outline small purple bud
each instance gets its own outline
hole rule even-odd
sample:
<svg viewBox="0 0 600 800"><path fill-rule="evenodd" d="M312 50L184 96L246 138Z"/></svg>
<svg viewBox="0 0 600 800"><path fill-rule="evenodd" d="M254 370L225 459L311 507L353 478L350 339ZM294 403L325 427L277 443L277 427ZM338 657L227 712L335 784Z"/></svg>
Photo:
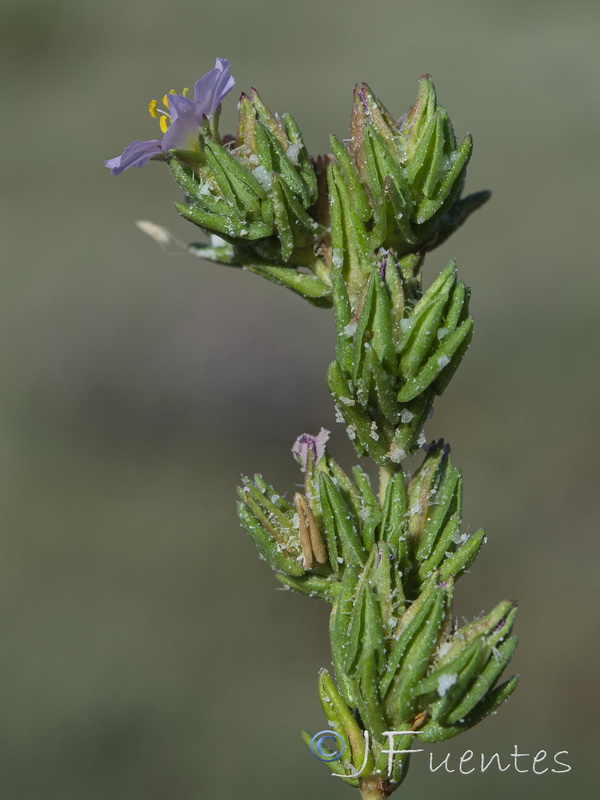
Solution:
<svg viewBox="0 0 600 800"><path fill-rule="evenodd" d="M297 438L292 449L292 453L301 466L304 472L309 465L309 462L312 458L312 464L316 465L324 455L326 444L330 436L330 432L322 427L319 434L315 436L308 434L303 434Z"/></svg>
<svg viewBox="0 0 600 800"><path fill-rule="evenodd" d="M388 251L385 251L382 259L380 265L380 275L382 280L385 281L388 261L388 255L389 255Z"/></svg>
<svg viewBox="0 0 600 800"><path fill-rule="evenodd" d="M502 617L502 618L497 624L493 630L494 633L497 632L503 628L506 623L508 616L508 614Z"/></svg>

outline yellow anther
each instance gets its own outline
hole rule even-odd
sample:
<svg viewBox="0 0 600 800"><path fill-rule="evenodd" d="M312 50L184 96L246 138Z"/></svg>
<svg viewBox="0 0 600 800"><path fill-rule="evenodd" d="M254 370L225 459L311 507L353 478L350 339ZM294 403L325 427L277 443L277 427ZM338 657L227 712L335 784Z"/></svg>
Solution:
<svg viewBox="0 0 600 800"><path fill-rule="evenodd" d="M182 92L182 96L186 97L188 92L189 92L189 87L185 87Z"/></svg>
<svg viewBox="0 0 600 800"><path fill-rule="evenodd" d="M162 101L164 106L168 109L169 109L168 98L168 94L176 94L175 90L171 89L168 93L163 96Z"/></svg>
<svg viewBox="0 0 600 800"><path fill-rule="evenodd" d="M161 132L166 133L167 130L169 125L169 121L166 115L162 115L160 118L159 123L159 127L160 125Z"/></svg>
<svg viewBox="0 0 600 800"><path fill-rule="evenodd" d="M156 107L157 105L157 101L155 100L151 100L148 107L150 115L154 118L158 117L158 112Z"/></svg>

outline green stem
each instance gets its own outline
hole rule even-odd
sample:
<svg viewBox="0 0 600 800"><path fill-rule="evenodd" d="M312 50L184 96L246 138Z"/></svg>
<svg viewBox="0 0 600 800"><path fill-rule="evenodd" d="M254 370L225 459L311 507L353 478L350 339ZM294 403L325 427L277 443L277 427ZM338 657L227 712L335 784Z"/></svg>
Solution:
<svg viewBox="0 0 600 800"><path fill-rule="evenodd" d="M383 507L387 485L390 479L394 473L397 465L390 464L379 468L379 486L378 499L381 507Z"/></svg>
<svg viewBox="0 0 600 800"><path fill-rule="evenodd" d="M361 800L386 800L389 796L389 792L386 792L383 786L381 778L376 776L371 776L368 778L361 780L359 788L361 796Z"/></svg>

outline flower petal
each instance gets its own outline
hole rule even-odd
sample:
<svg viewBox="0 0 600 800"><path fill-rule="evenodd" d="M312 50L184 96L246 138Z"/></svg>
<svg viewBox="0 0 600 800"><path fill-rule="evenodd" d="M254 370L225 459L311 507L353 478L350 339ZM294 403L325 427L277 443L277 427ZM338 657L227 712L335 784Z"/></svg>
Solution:
<svg viewBox="0 0 600 800"><path fill-rule="evenodd" d="M167 99L172 121L176 120L178 116L193 111L195 107L194 101L181 95L173 94L167 94Z"/></svg>
<svg viewBox="0 0 600 800"><path fill-rule="evenodd" d="M198 136L203 116L198 110L195 104L192 102L192 108L185 113L179 115L173 121L166 131L162 141L162 150L165 152L172 149L187 150L191 150L195 151L199 150Z"/></svg>
<svg viewBox="0 0 600 800"><path fill-rule="evenodd" d="M109 159L104 162L105 166L110 169L112 175L117 175L131 167L141 167L154 157L162 156L161 142L158 140L150 140L142 141L136 140L127 146L121 155L115 158Z"/></svg>
<svg viewBox="0 0 600 800"><path fill-rule="evenodd" d="M292 451L293 455L300 464L303 472L308 468L310 459L315 466L325 454L326 444L330 436L330 432L322 427L319 434L315 436L308 434L303 434L297 438L293 446Z"/></svg>
<svg viewBox="0 0 600 800"><path fill-rule="evenodd" d="M225 95L233 88L235 81L229 73L230 67L230 61L226 59L216 58L215 68L211 70L196 82L194 88L194 100L202 114L209 115L214 113Z"/></svg>

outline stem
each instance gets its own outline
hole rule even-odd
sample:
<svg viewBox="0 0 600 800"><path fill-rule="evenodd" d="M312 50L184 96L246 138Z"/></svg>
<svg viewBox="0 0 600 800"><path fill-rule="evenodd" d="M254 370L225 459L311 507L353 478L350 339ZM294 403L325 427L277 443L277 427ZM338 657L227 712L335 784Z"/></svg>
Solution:
<svg viewBox="0 0 600 800"><path fill-rule="evenodd" d="M386 792L381 778L377 776L372 776L361 780L360 783L359 789L361 796L361 800L386 800L389 796L389 792Z"/></svg>
<svg viewBox="0 0 600 800"><path fill-rule="evenodd" d="M378 497L380 505L383 507L387 485L390 479L394 473L397 465L390 464L379 468L379 488Z"/></svg>

